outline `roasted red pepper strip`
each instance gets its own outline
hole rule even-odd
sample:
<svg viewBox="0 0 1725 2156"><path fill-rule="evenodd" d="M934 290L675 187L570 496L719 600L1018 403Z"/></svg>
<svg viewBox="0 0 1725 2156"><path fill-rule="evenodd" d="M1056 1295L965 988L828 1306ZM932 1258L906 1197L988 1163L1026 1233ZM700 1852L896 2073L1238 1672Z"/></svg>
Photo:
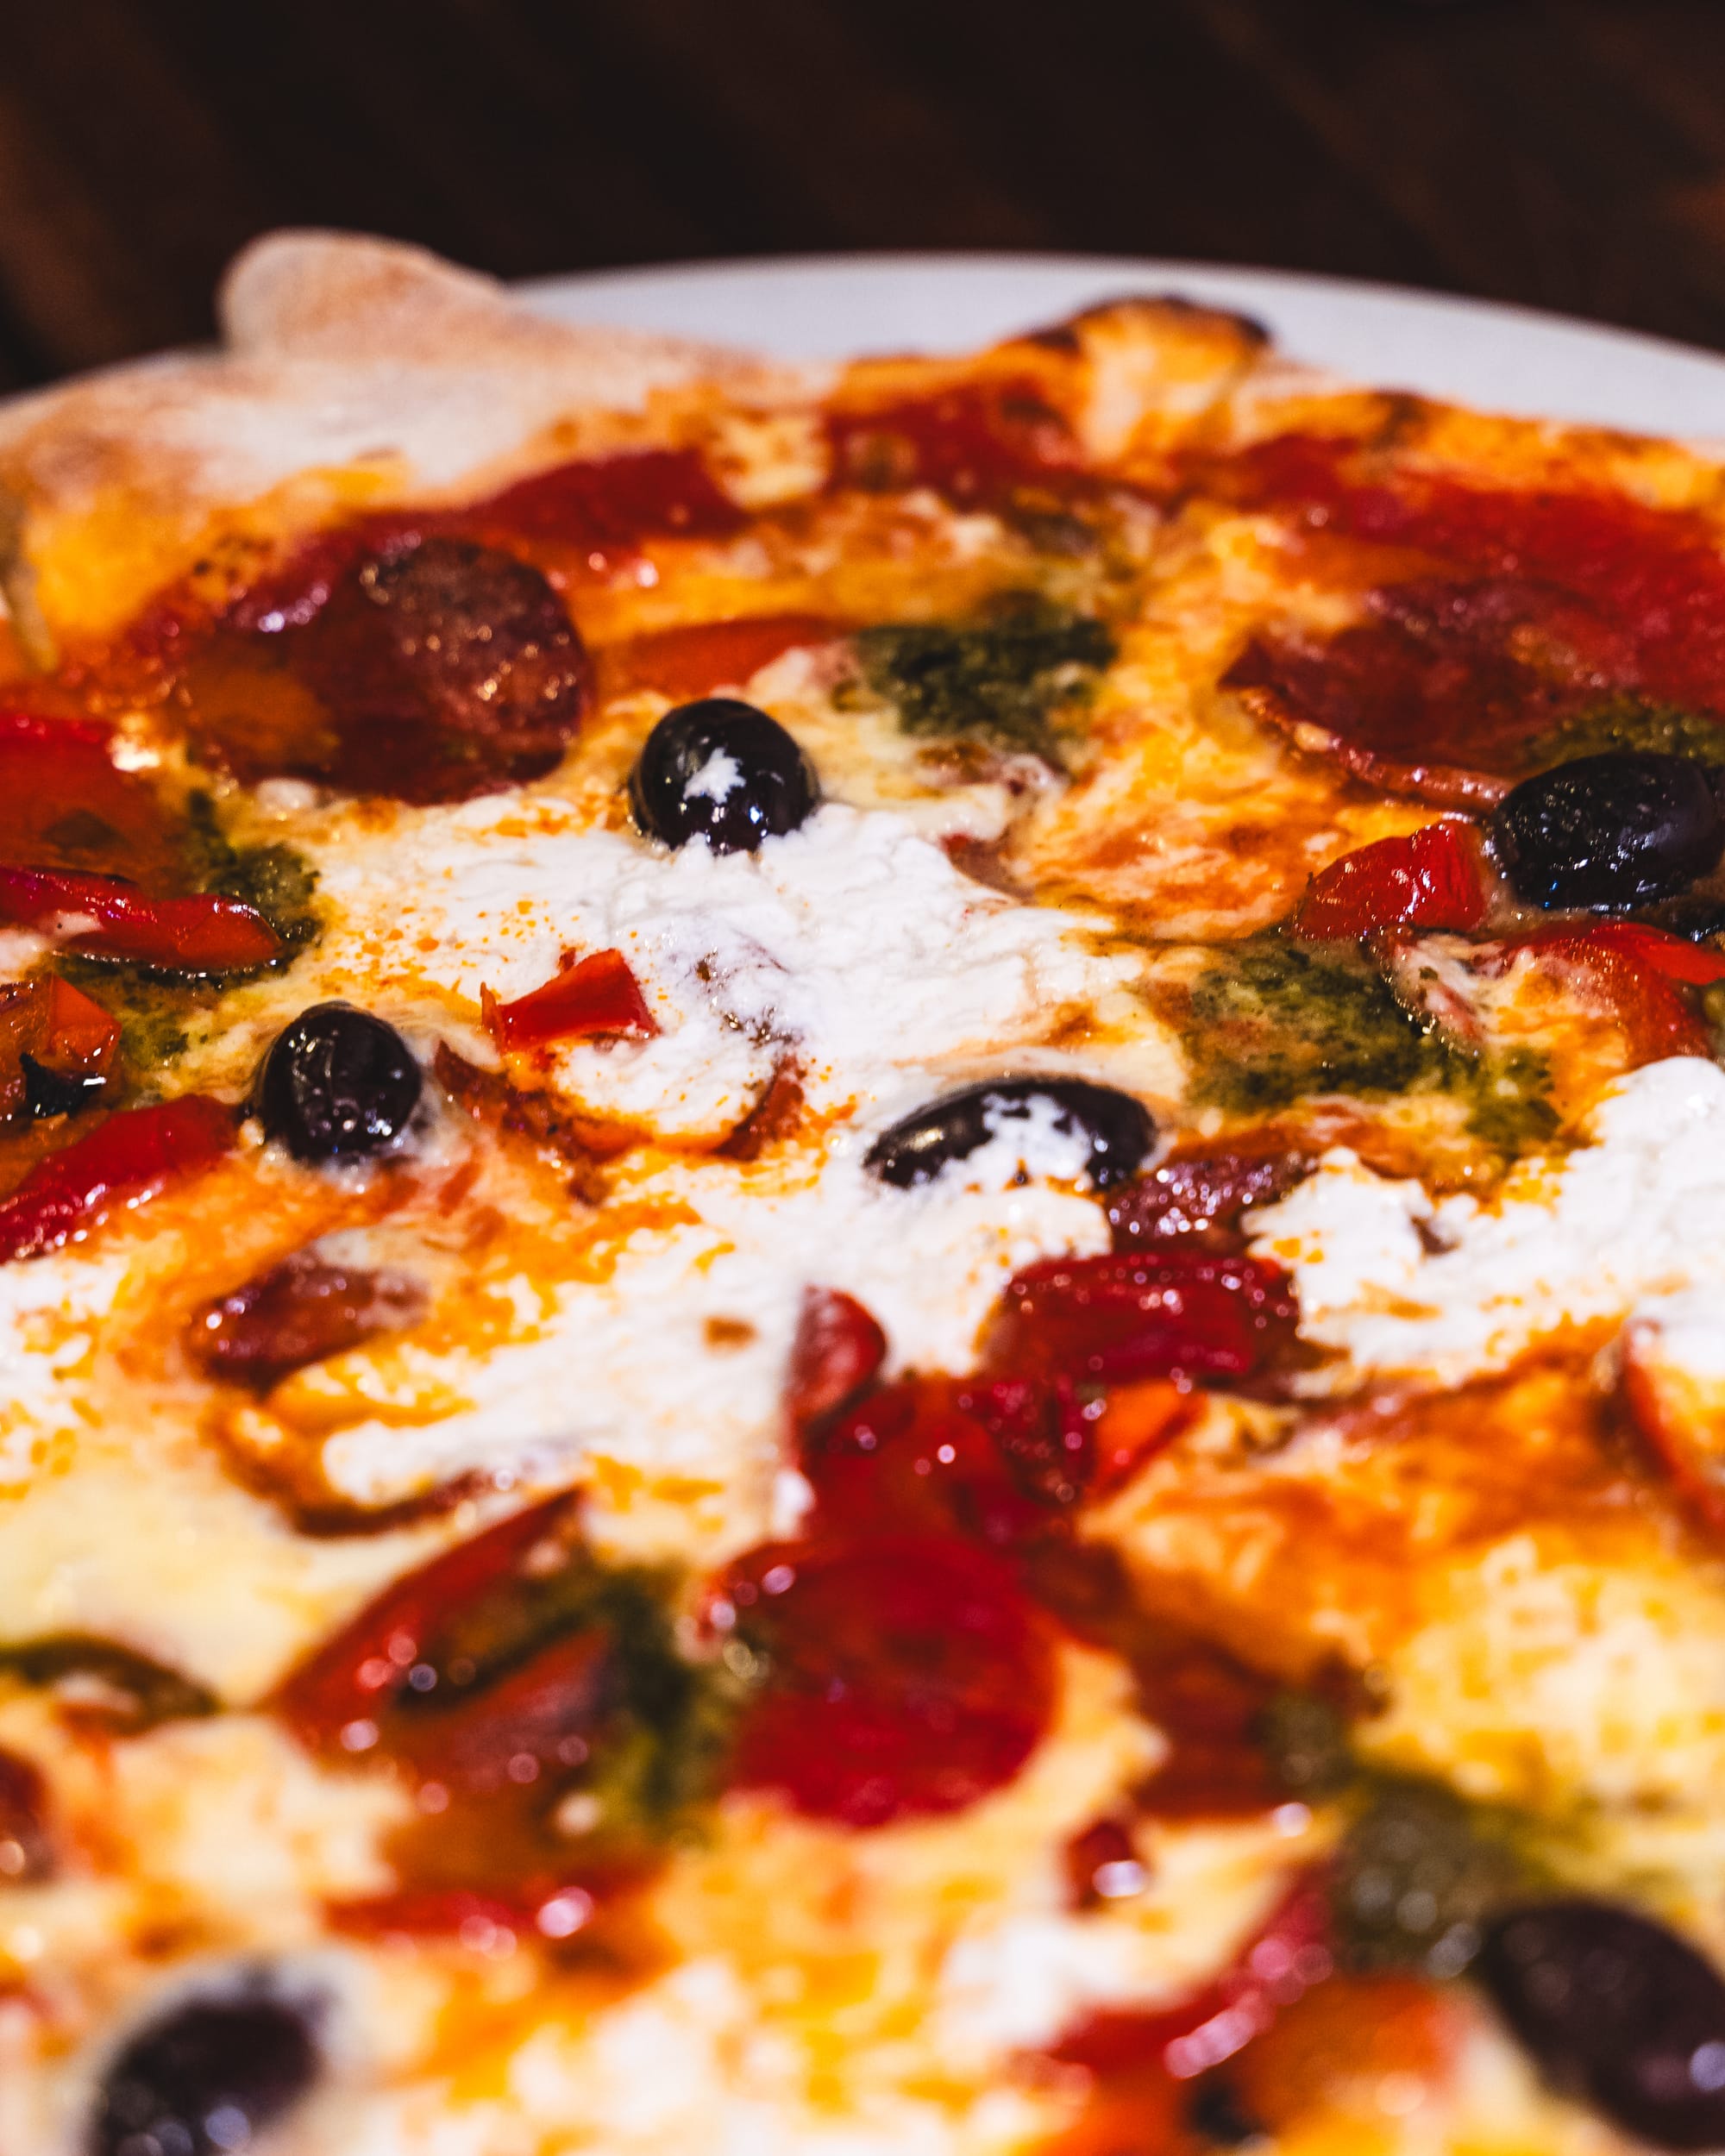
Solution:
<svg viewBox="0 0 1725 2156"><path fill-rule="evenodd" d="M1054 2048L1055 2058L1106 2077L1142 2066L1158 2069L1176 2081L1189 2080L1217 2066L1267 2029L1281 2012L1333 1973L1327 1898L1320 1884L1308 1877L1291 1889L1227 1973L1179 2005L1147 2012L1107 2010L1098 2013Z"/></svg>
<svg viewBox="0 0 1725 2156"><path fill-rule="evenodd" d="M41 931L67 947L88 956L129 961L160 968L197 973L248 971L273 962L282 952L280 941L257 910L235 900L205 894L155 899L117 878L0 866L0 919Z"/></svg>
<svg viewBox="0 0 1725 2156"><path fill-rule="evenodd" d="M887 1356L887 1340L881 1327L862 1304L841 1291L812 1288L806 1289L791 1356L785 1396L788 1420L794 1435L811 1432L854 1399L876 1376Z"/></svg>
<svg viewBox="0 0 1725 2156"><path fill-rule="evenodd" d="M1570 950L1580 948L1611 953L1673 982L1705 987L1725 980L1725 955L1714 949L1640 923L1609 920L1540 931L1518 943L1518 948Z"/></svg>
<svg viewBox="0 0 1725 2156"><path fill-rule="evenodd" d="M387 1588L289 1677L277 1697L278 1709L309 1747L342 1753L370 1747L342 1743L342 1733L356 1721L374 1724L400 1691L440 1623L512 1576L530 1551L567 1527L574 1501L560 1496L517 1513Z"/></svg>
<svg viewBox="0 0 1725 2156"><path fill-rule="evenodd" d="M552 981L508 1004L499 1004L487 989L481 992L486 1025L500 1049L507 1052L558 1040L601 1035L630 1035L649 1038L659 1031L632 972L619 950L608 950L589 955L558 974Z"/></svg>
<svg viewBox="0 0 1725 2156"><path fill-rule="evenodd" d="M1548 928L1502 945L1502 960L1507 966L1523 951L1573 975L1609 1006L1624 1031L1634 1067L1673 1056L1709 1053L1709 1031L1686 989L1690 985L1725 976L1725 969L1715 973L1716 955L1658 931L1634 924L1596 922Z"/></svg>
<svg viewBox="0 0 1725 2156"><path fill-rule="evenodd" d="M1487 899L1480 869L1480 843L1471 825L1444 820L1407 836L1378 841L1341 857L1314 877L1295 918L1295 932L1311 939L1355 938L1381 928L1399 924L1465 931L1478 927L1486 917Z"/></svg>
<svg viewBox="0 0 1725 2156"><path fill-rule="evenodd" d="M233 1144L235 1125L233 1110L206 1095L189 1094L171 1101L117 1114L75 1143L37 1163L11 1195L0 1203L0 1262L42 1255L97 1225L118 1207L144 1204L172 1183L214 1164Z"/></svg>
<svg viewBox="0 0 1725 2156"><path fill-rule="evenodd" d="M58 976L0 985L0 1116L10 1116L24 1107L29 1094L22 1058L26 1055L54 1075L75 1081L98 1081L106 1075L120 1042L119 1025L104 1007Z"/></svg>

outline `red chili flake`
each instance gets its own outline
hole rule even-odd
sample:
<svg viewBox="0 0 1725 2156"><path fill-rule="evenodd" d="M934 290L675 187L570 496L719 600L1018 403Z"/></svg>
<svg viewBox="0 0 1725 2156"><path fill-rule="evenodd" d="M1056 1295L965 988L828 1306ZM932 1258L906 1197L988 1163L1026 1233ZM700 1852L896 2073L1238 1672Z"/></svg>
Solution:
<svg viewBox="0 0 1725 2156"><path fill-rule="evenodd" d="M737 1636L764 1664L764 1684L744 1716L732 1768L735 1785L777 1789L799 1812L862 1828L963 1808L1012 1779L1046 1730L1056 1692L1051 1635L1005 1564L957 1539L924 1536L767 1545L738 1560L724 1576L717 1602L733 1620Z"/></svg>
<svg viewBox="0 0 1725 2156"><path fill-rule="evenodd" d="M213 1165L234 1143L235 1119L232 1109L208 1096L190 1094L163 1104L123 1112L38 1163L0 1206L0 1262L40 1256L97 1225L116 1209L143 1205L172 1183Z"/></svg>
<svg viewBox="0 0 1725 2156"><path fill-rule="evenodd" d="M1295 933L1313 940L1357 938L1395 924L1463 931L1477 929L1485 918L1487 906L1478 836L1471 824L1443 820L1414 833L1368 844L1337 860L1314 877L1294 919Z"/></svg>
<svg viewBox="0 0 1725 2156"><path fill-rule="evenodd" d="M620 951L606 949L568 963L549 982L510 1003L499 1004L487 988L480 991L485 1025L501 1050L509 1052L563 1039L604 1035L656 1036L660 1030L647 1006L636 978Z"/></svg>
<svg viewBox="0 0 1725 2156"><path fill-rule="evenodd" d="M128 961L163 969L203 974L247 971L268 964L282 954L280 940L256 909L235 900L210 895L153 898L118 878L0 866L0 919L41 931L64 946L88 956Z"/></svg>

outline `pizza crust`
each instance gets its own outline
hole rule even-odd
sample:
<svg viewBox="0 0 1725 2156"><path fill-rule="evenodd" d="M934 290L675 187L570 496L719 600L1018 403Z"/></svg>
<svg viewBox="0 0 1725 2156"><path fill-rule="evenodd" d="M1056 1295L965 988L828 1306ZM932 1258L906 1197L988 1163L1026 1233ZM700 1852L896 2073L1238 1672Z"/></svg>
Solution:
<svg viewBox="0 0 1725 2156"><path fill-rule="evenodd" d="M276 540L357 503L488 491L524 470L580 453L676 442L692 408L724 395L767 405L818 389L819 379L717 345L551 323L515 301L498 282L398 242L336 233L285 230L254 242L230 267L218 302L225 346L135 362L22 399L0 412L0 577L15 623L37 664L49 665L68 638L110 631L226 532Z"/></svg>

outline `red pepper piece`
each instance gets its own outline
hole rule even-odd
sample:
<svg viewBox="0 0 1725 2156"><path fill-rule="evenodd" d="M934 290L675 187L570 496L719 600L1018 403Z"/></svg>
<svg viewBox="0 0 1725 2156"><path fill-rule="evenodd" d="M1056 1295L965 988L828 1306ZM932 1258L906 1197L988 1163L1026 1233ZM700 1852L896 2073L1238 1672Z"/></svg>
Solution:
<svg viewBox="0 0 1725 2156"><path fill-rule="evenodd" d="M1725 978L1712 972L1713 953L1635 924L1598 922L1548 928L1505 943L1501 959L1508 966L1523 950L1573 977L1608 1006L1626 1035L1631 1068L1678 1056L1705 1056L1711 1050L1709 1032L1686 989L1701 978Z"/></svg>
<svg viewBox="0 0 1725 2156"><path fill-rule="evenodd" d="M276 1696L277 1709L309 1747L351 1758L356 1748L342 1733L356 1722L375 1725L405 1687L442 1620L517 1574L529 1553L563 1534L574 1517L574 1500L561 1495L513 1514L387 1588L287 1677Z"/></svg>
<svg viewBox="0 0 1725 2156"><path fill-rule="evenodd" d="M510 1003L501 1004L486 989L480 993L486 1028L504 1052L521 1050L556 1040L604 1035L656 1036L660 1030L647 1006L638 983L620 951L606 949L569 964L549 982Z"/></svg>
<svg viewBox="0 0 1725 2156"><path fill-rule="evenodd" d="M247 971L273 962L281 953L280 941L257 910L233 899L208 895L153 898L118 878L0 866L0 919L41 931L67 947L86 955L193 974Z"/></svg>
<svg viewBox="0 0 1725 2156"><path fill-rule="evenodd" d="M140 877L171 874L178 864L178 828L147 779L118 770L110 759L107 730L89 722L53 719L26 712L0 711L0 861L78 872L113 870Z"/></svg>
<svg viewBox="0 0 1725 2156"><path fill-rule="evenodd" d="M1055 2047L1052 2055L1063 2063L1083 2065L1101 2077L1146 2067L1157 2069L1176 2081L1187 2081L1220 2065L1269 2028L1279 2013L1333 1973L1327 1902L1320 1883L1306 1878L1293 1888L1227 1972L1181 2004L1152 2012L1108 2010L1095 2015Z"/></svg>
<svg viewBox="0 0 1725 2156"><path fill-rule="evenodd" d="M1224 1256L1244 1252L1245 1238L1239 1225L1244 1212L1275 1202L1312 1170L1314 1156L1280 1148L1263 1154L1221 1147L1171 1154L1150 1173L1107 1194L1107 1210L1116 1251L1127 1252L1181 1241Z"/></svg>
<svg viewBox="0 0 1725 2156"><path fill-rule="evenodd" d="M799 1435L809 1432L853 1400L877 1375L888 1354L886 1336L875 1319L857 1300L841 1291L813 1288L806 1290L792 1351L787 1387L787 1412L792 1432Z"/></svg>
<svg viewBox="0 0 1725 2156"><path fill-rule="evenodd" d="M235 1121L232 1109L207 1096L190 1094L172 1101L118 1113L73 1144L41 1161L0 1206L0 1262L40 1256L100 1225L116 1208L141 1206L175 1181L211 1166L233 1146Z"/></svg>
<svg viewBox="0 0 1725 2156"><path fill-rule="evenodd" d="M53 1852L47 1825L47 1791L43 1777L33 1763L11 1752L0 1749L0 1886L33 1883L48 1877L53 1870Z"/></svg>
<svg viewBox="0 0 1725 2156"><path fill-rule="evenodd" d="M305 1249L292 1253L261 1275L194 1311L185 1338L190 1357L213 1377L265 1392L292 1371L342 1353L386 1331L412 1325L423 1313L429 1300L422 1285L404 1275L331 1265Z"/></svg>
<svg viewBox="0 0 1725 2156"><path fill-rule="evenodd" d="M22 1057L26 1055L54 1075L76 1081L101 1079L110 1070L121 1034L117 1024L104 1007L56 975L34 981L0 985L0 1116L12 1116L26 1105L28 1092Z"/></svg>
<svg viewBox="0 0 1725 2156"><path fill-rule="evenodd" d="M1044 1733L1054 1708L1055 1682L1051 1635L1005 1564L952 1538L905 1538L764 1545L737 1561L718 1590L740 1639L766 1657L767 1683L744 1717L732 1768L737 1785L777 1789L798 1811L862 1828L963 1808L1013 1778Z"/></svg>
<svg viewBox="0 0 1725 2156"><path fill-rule="evenodd" d="M1472 825L1445 820L1406 836L1376 842L1338 859L1314 879L1294 919L1297 934L1315 940L1352 938L1397 924L1465 931L1478 927L1486 917L1487 899L1481 874L1479 842Z"/></svg>
<svg viewBox="0 0 1725 2156"><path fill-rule="evenodd" d="M987 1344L988 1366L994 1370L1113 1383L1157 1377L1239 1379L1253 1375L1291 1340L1298 1311L1292 1286L1280 1269L1263 1262L1176 1248L1142 1255L1044 1261L1010 1282Z"/></svg>

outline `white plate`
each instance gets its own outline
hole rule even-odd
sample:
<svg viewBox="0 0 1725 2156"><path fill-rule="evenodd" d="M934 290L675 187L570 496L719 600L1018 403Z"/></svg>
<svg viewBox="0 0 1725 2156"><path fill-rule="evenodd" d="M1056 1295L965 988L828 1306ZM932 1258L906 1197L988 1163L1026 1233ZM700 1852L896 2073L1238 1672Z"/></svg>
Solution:
<svg viewBox="0 0 1725 2156"><path fill-rule="evenodd" d="M1252 315L1271 329L1289 354L1374 385L1408 388L1491 410L1577 420L1681 437L1725 440L1725 360L1691 348L1530 310L1333 279L1130 257L981 254L819 256L624 270L539 281L524 289L531 303L562 320L672 332L748 346L794 360L899 350L961 350L1128 293L1175 293Z"/></svg>

